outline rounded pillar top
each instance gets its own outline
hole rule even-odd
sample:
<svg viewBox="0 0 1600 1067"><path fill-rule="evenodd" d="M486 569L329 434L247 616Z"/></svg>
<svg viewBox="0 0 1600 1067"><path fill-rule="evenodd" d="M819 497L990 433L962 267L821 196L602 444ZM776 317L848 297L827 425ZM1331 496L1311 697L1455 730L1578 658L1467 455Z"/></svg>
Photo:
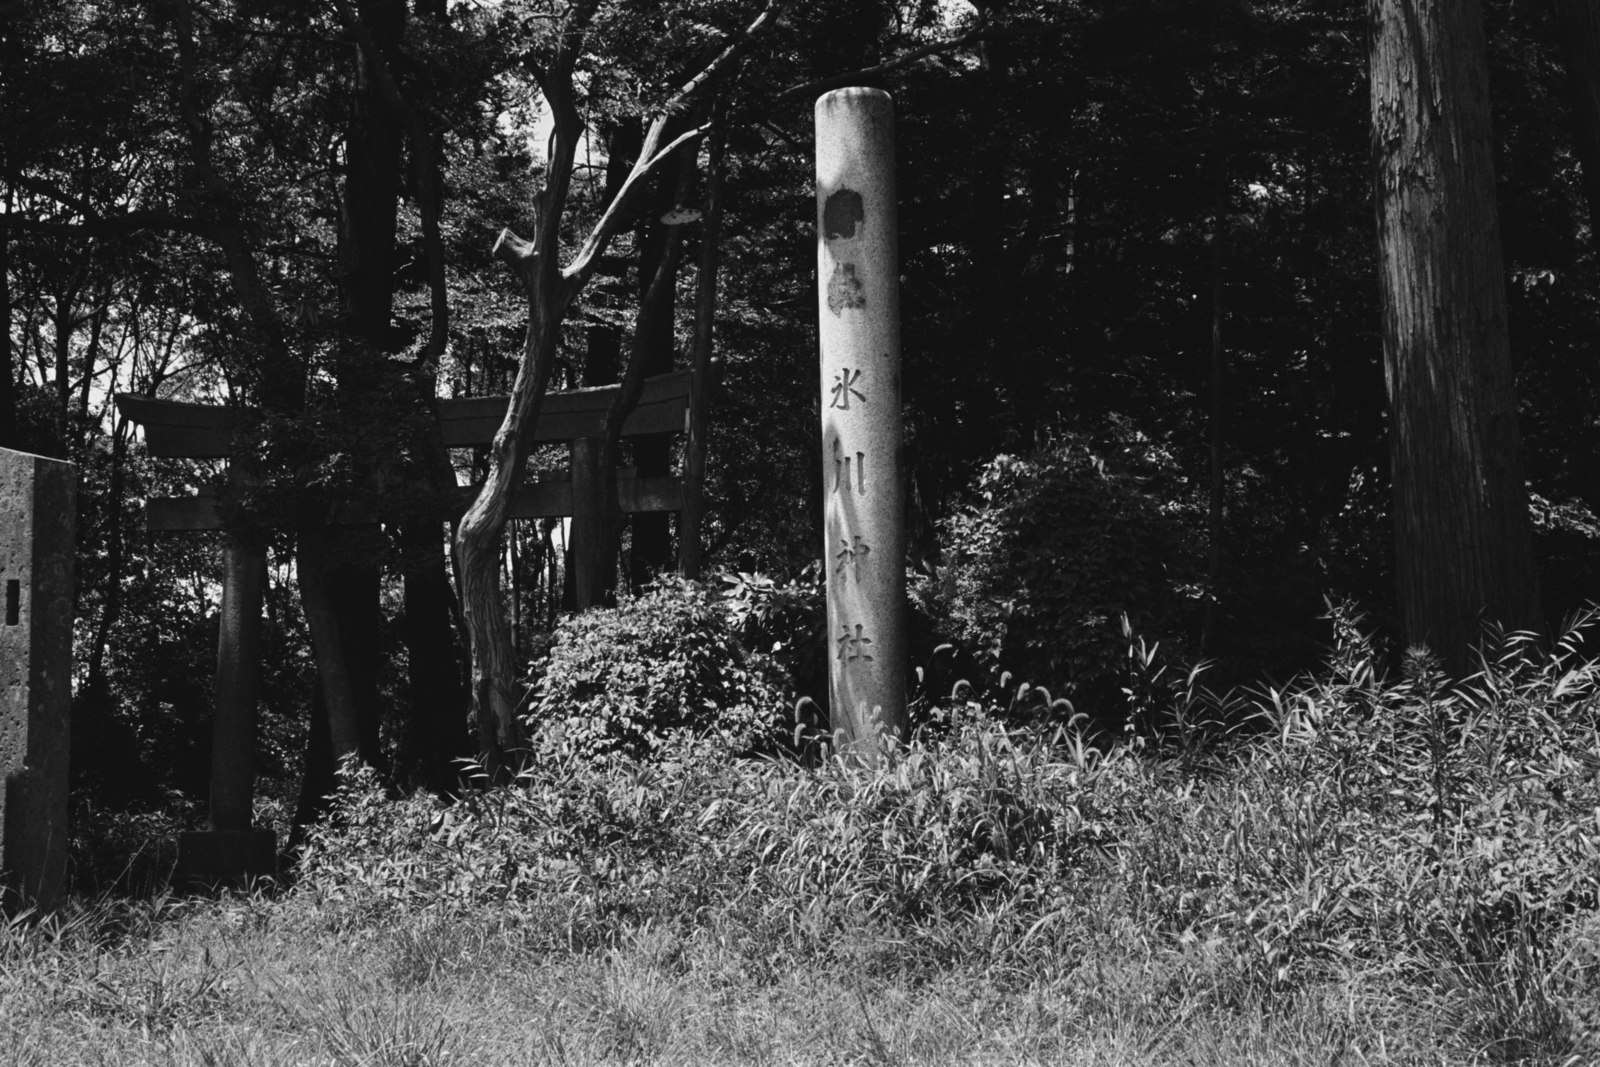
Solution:
<svg viewBox="0 0 1600 1067"><path fill-rule="evenodd" d="M862 109L886 109L892 112L893 100L888 92L878 88L855 86L833 90L819 96L815 103L815 115L820 118L824 113L843 108Z"/></svg>
<svg viewBox="0 0 1600 1067"><path fill-rule="evenodd" d="M828 92L817 98L814 108L814 120L820 141L824 142L836 139L848 130L858 131L870 140L882 140L892 144L895 113L892 97L882 89L863 87L847 87Z"/></svg>
<svg viewBox="0 0 1600 1067"><path fill-rule="evenodd" d="M846 188L858 199L865 197L881 203L871 214L882 223L893 219L893 174L895 147L893 99L883 89L849 86L823 94L815 102L816 176L818 193L824 198ZM826 237L841 236L828 227L827 220L818 215ZM842 236L859 236L855 227L851 226Z"/></svg>

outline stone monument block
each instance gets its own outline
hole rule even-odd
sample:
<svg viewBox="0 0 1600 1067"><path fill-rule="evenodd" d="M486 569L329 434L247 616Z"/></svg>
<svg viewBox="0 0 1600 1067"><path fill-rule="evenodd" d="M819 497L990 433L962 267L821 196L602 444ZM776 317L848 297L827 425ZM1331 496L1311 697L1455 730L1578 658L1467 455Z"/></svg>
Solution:
<svg viewBox="0 0 1600 1067"><path fill-rule="evenodd" d="M76 492L76 471L70 463L0 448L0 648L0 822L0 872L7 909L25 902L44 908L54 907L63 889L68 842L68 778Z"/></svg>

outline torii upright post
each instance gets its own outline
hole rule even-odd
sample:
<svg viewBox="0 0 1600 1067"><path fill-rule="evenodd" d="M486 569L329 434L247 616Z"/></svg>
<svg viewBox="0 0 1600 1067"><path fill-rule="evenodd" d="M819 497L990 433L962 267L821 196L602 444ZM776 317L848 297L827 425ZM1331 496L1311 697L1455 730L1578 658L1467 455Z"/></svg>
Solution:
<svg viewBox="0 0 1600 1067"><path fill-rule="evenodd" d="M827 577L831 727L843 750L859 756L881 754L887 736L904 738L906 727L906 654L901 390L893 104L882 90L848 87L821 96L815 104L824 530Z"/></svg>

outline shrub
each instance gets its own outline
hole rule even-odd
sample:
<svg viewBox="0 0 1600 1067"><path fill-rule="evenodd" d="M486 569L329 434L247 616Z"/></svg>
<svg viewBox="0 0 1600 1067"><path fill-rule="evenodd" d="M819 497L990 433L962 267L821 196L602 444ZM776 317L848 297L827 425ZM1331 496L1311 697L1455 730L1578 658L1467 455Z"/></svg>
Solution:
<svg viewBox="0 0 1600 1067"><path fill-rule="evenodd" d="M1172 631L1185 602L1179 591L1186 554L1180 523L1147 486L1160 465L1150 457L1113 466L1080 437L1069 436L1031 456L999 455L980 472L974 487L975 503L943 522L940 541L942 563L931 600L955 639L970 648L989 653L1016 676L1068 696L1115 697L1126 657L1120 618L1129 615L1140 633Z"/></svg>
<svg viewBox="0 0 1600 1067"><path fill-rule="evenodd" d="M811 697L815 702L826 703L828 676L825 584L820 565L814 562L797 575L781 582L765 574L742 572L724 575L722 593L730 625L744 646L770 654L789 674L798 695Z"/></svg>
<svg viewBox="0 0 1600 1067"><path fill-rule="evenodd" d="M533 691L527 721L536 751L543 757L571 755L587 758L612 753L643 755L658 747L667 736L683 732L711 738L727 751L739 752L766 748L782 738L786 717L784 673L770 656L747 650L735 636L722 605L701 586L686 581L664 580L646 593L609 609L596 609L563 619Z"/></svg>
<svg viewBox="0 0 1600 1067"><path fill-rule="evenodd" d="M760 778L762 763L716 759L703 744L685 743L681 737L663 742L647 762L620 757L598 760L558 756L525 768L514 785L467 792L451 803L425 793L389 800L372 769L354 764L344 767L326 819L312 830L300 862L299 893L310 897L318 923L338 928L389 922L393 916L425 914L444 919L463 917L516 929L525 942L548 949L580 949L613 942L627 929L656 915L682 919L727 887L703 830L712 797L746 796L745 781Z"/></svg>

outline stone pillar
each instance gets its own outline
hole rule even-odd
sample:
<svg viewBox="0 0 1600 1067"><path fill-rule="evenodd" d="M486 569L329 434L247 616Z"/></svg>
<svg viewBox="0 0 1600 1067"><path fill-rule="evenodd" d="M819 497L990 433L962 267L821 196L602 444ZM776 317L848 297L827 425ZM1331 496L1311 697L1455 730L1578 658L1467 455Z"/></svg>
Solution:
<svg viewBox="0 0 1600 1067"><path fill-rule="evenodd" d="M254 758L260 688L261 636L265 555L259 545L229 537L224 552L224 582L220 613L215 687L210 792L210 828L214 831L241 832L251 829L253 814Z"/></svg>
<svg viewBox="0 0 1600 1067"><path fill-rule="evenodd" d="M880 89L846 88L823 95L815 104L824 530L827 577L831 726L842 747L862 754L881 751L884 734L905 737L906 671L904 541L897 231L892 100Z"/></svg>
<svg viewBox="0 0 1600 1067"><path fill-rule="evenodd" d="M607 564L615 565L607 550L605 484L601 463L604 440L597 437L579 437L572 440L570 446L570 470L572 497L572 519L570 527L570 540L575 576L575 608L581 611L604 604L608 584L605 572Z"/></svg>
<svg viewBox="0 0 1600 1067"><path fill-rule="evenodd" d="M72 464L0 448L0 642L0 867L7 909L25 901L46 909L54 906L63 890L68 841L68 778L76 492L76 474Z"/></svg>
<svg viewBox="0 0 1600 1067"><path fill-rule="evenodd" d="M262 612L266 561L264 545L253 538L227 534L223 551L223 588L220 608L214 691L208 829L180 834L175 883L208 886L223 884L241 885L276 873L276 839L274 830L253 828L254 768L260 693ZM236 459L229 462L229 482L237 490L249 481L247 465Z"/></svg>

